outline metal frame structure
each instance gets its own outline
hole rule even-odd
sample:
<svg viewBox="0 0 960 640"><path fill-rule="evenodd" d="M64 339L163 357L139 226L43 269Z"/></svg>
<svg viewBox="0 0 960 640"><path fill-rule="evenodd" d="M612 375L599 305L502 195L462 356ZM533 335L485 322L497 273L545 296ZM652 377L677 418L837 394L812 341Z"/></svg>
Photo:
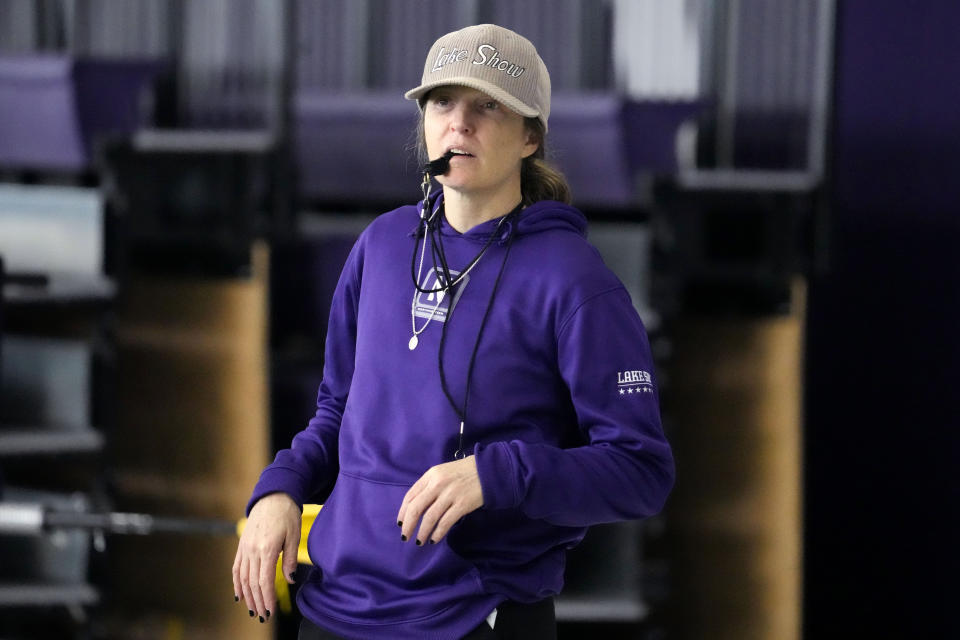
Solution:
<svg viewBox="0 0 960 640"><path fill-rule="evenodd" d="M815 11L810 43L798 37L786 38L784 42L760 42L762 57L775 58L774 62L766 65L761 61L741 59L743 38L764 35L763 29L745 33L743 27L748 13L757 7L747 7L748 0L729 0L716 6L711 32L717 39L705 51L714 61L714 65L704 64L705 73L713 73L717 120L715 144L717 159L715 168L697 166L696 153L698 130L693 126L685 126L677 138L678 184L685 189L706 189L803 192L814 190L824 180L832 81L836 0L785 0L764 5L775 8L789 7L795 16L803 11ZM770 169L738 167L734 160L738 116L744 98L759 99L762 109L799 106L807 110L805 166L795 169ZM796 78L790 78L789 70L797 71L796 60L790 54L790 46L812 57L811 76L808 80L798 73ZM757 96L741 90L741 78L746 72L755 76L751 90L780 91L780 96ZM773 35L789 34L792 26L786 22L788 15L785 11L776 17L781 21Z"/></svg>

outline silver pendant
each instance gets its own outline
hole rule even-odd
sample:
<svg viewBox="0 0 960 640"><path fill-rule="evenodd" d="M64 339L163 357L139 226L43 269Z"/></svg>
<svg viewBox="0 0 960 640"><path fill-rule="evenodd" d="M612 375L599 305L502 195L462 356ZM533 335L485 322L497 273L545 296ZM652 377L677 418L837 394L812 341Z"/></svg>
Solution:
<svg viewBox="0 0 960 640"><path fill-rule="evenodd" d="M415 335L410 338L410 339L408 343L408 348L412 351L416 349L418 345L418 337Z"/></svg>

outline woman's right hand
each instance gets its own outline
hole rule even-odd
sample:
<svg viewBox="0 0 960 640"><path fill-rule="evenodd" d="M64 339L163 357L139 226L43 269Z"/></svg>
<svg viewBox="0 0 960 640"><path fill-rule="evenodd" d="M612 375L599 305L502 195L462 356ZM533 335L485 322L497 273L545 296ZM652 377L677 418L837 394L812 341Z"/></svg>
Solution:
<svg viewBox="0 0 960 640"><path fill-rule="evenodd" d="M301 511L292 498L285 493L272 493L258 500L250 512L238 545L238 549L232 571L235 594L235 599L244 598L251 615L259 615L261 623L268 619L274 609L276 596L274 585L276 565L279 554L283 550L283 562L282 573L291 585L297 565L297 553L301 532Z"/></svg>

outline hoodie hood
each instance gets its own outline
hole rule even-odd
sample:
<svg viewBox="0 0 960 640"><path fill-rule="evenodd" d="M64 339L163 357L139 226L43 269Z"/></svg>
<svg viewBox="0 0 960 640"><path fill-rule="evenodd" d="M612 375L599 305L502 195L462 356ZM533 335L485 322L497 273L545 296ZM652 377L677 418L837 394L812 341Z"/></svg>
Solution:
<svg viewBox="0 0 960 640"><path fill-rule="evenodd" d="M501 226L500 236L497 241L502 244L508 240L514 229L518 237L553 230L563 230L572 232L583 237L587 235L587 220L583 213L571 206L557 201L546 200L537 202L521 210L513 220L504 222ZM440 221L441 233L445 236L460 237L481 244L485 243L500 222L499 217L475 226L463 234L450 226L443 217ZM432 199L431 210L436 211L443 203L443 193L441 189ZM423 206L422 200L417 206L418 215Z"/></svg>

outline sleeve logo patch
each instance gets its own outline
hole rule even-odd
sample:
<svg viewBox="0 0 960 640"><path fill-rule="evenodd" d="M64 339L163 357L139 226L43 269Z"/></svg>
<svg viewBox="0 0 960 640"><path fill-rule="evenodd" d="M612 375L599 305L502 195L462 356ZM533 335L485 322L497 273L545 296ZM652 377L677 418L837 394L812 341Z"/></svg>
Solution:
<svg viewBox="0 0 960 640"><path fill-rule="evenodd" d="M653 386L650 373L642 370L620 371L617 375L618 387L618 391L620 395L647 393L653 393Z"/></svg>

